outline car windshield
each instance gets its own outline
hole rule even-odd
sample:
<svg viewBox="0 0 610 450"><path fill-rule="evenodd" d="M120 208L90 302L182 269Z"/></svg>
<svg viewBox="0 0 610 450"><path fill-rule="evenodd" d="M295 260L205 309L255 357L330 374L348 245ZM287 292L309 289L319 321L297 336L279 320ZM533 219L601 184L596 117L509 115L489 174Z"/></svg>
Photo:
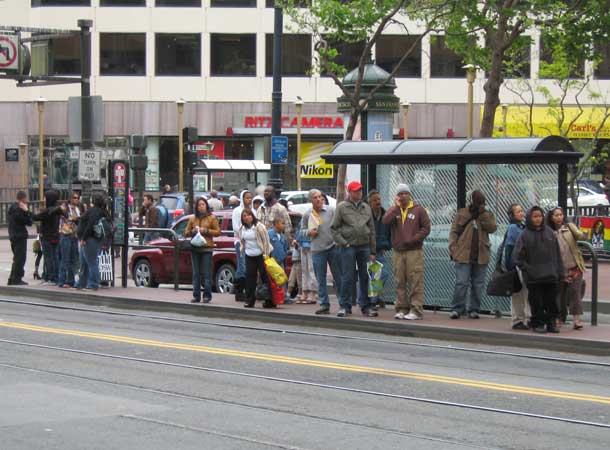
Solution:
<svg viewBox="0 0 610 450"><path fill-rule="evenodd" d="M177 197L161 197L160 200L160 204L169 210L173 210L177 209L178 199Z"/></svg>

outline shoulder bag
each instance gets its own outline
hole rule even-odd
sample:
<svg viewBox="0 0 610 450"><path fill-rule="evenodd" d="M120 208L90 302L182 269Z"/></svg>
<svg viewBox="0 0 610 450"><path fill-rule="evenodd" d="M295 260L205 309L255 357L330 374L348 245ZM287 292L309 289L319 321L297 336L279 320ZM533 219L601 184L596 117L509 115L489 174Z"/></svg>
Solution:
<svg viewBox="0 0 610 450"><path fill-rule="evenodd" d="M510 297L513 293L518 292L522 289L522 285L518 275L516 269L507 271L502 268L502 260L507 234L507 232L498 250L496 264L495 268L486 290L487 294L491 296Z"/></svg>

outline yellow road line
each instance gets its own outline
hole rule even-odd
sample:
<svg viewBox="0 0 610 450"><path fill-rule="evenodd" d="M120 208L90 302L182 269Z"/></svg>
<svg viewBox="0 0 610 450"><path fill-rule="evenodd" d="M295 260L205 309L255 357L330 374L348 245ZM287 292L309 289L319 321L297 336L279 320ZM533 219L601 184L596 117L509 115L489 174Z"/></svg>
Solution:
<svg viewBox="0 0 610 450"><path fill-rule="evenodd" d="M491 390L556 398L585 401L610 405L610 397L526 387L524 386L495 383L415 372L385 369L365 366L352 365L300 358L219 348L197 345L175 343L135 338L124 336L54 328L18 323L0 321L1 327L31 331L80 337L138 345L191 351L226 356L259 360L344 371L381 375L463 386Z"/></svg>

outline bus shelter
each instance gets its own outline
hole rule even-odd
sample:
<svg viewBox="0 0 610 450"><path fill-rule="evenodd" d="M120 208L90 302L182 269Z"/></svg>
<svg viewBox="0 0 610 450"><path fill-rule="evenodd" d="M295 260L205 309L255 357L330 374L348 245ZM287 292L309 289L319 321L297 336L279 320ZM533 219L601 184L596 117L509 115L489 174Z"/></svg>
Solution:
<svg viewBox="0 0 610 450"><path fill-rule="evenodd" d="M449 308L452 299L455 276L448 250L448 240L452 219L458 208L466 206L469 192L479 189L486 195L488 209L494 212L499 228L492 237L492 261L489 265L487 277L489 281L501 242L508 225L508 206L516 202L527 208L537 204L546 210L557 205L565 208L567 204L567 177L569 166L577 163L581 156L567 140L556 135L543 138L458 139L441 139L374 142L370 141L342 141L335 145L329 154L322 156L327 162L338 164L363 164L366 168L368 189L376 188L381 194L384 208L392 206L398 184L405 183L410 184L412 197L428 210L433 229L424 244L425 262L425 305L438 308ZM498 313L510 311L510 298L489 297L485 295L481 302L481 309ZM394 298L395 292L393 280L385 287L384 298Z"/></svg>

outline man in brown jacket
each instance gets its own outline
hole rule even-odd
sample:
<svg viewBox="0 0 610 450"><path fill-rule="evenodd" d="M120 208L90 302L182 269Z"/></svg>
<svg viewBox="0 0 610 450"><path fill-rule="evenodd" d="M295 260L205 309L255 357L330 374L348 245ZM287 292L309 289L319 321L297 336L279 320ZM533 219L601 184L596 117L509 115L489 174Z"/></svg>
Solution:
<svg viewBox="0 0 610 450"><path fill-rule="evenodd" d="M395 319L418 320L423 319L424 290L424 261L423 242L430 232L430 221L426 210L420 205L414 202L411 198L409 185L399 184L394 202L394 206L390 208L382 218L382 223L391 226L391 236L393 251L393 261L394 273L397 295L395 306L396 314ZM408 282L410 287L410 298L408 301L406 286Z"/></svg>
<svg viewBox="0 0 610 450"><path fill-rule="evenodd" d="M468 207L459 209L454 218L449 237L449 252L451 259L455 262L456 280L450 318L458 319L467 312L469 317L473 319L478 319L481 299L487 270L487 266L490 260L490 243L489 234L496 232L496 221L493 213L485 209L485 195L480 191L476 190L471 193L471 202ZM466 309L466 295L470 285L470 303Z"/></svg>

